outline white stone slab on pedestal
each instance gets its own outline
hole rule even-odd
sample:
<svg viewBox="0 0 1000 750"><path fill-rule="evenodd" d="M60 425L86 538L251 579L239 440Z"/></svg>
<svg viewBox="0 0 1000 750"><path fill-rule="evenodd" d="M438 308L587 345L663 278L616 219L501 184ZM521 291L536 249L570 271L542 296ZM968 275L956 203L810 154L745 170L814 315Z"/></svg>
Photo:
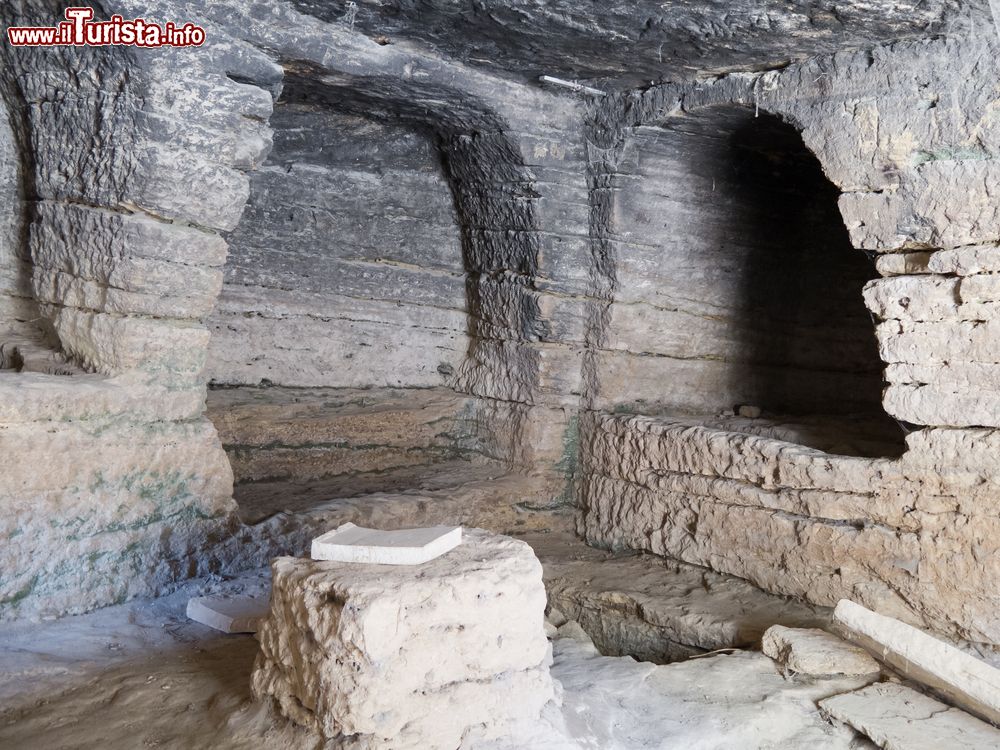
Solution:
<svg viewBox="0 0 1000 750"><path fill-rule="evenodd" d="M233 598L218 596L195 597L189 600L186 612L188 618L207 626L226 633L253 633L257 632L260 621L268 612L269 602L265 599L255 599L247 597Z"/></svg>
<svg viewBox="0 0 1000 750"><path fill-rule="evenodd" d="M347 523L314 539L311 546L311 556L313 560L392 565L419 565L434 559L457 547L462 542L462 527L442 526L386 531L359 527L352 523Z"/></svg>

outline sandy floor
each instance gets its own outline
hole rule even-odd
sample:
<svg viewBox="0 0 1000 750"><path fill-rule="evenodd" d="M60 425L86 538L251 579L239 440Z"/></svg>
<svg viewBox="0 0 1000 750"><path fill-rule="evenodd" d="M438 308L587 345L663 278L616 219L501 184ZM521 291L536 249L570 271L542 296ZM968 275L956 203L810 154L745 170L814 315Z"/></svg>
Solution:
<svg viewBox="0 0 1000 750"><path fill-rule="evenodd" d="M133 603L48 623L21 623L0 628L0 748L323 748L319 739L273 715L268 706L252 702L248 685L257 644L251 636L223 635L188 620L183 613L188 596L212 589L263 595L268 586L264 571L230 582L192 582L170 597ZM559 636L554 642L554 675L562 684L562 706L550 706L539 721L529 726L511 727L510 737L486 743L470 737L465 747L479 750L664 748L748 750L768 748L827 750L868 747L849 730L830 725L816 712L815 700L861 686L851 679L812 681L783 677L771 660L756 652L740 652L660 666L619 657L602 657L587 641Z"/></svg>

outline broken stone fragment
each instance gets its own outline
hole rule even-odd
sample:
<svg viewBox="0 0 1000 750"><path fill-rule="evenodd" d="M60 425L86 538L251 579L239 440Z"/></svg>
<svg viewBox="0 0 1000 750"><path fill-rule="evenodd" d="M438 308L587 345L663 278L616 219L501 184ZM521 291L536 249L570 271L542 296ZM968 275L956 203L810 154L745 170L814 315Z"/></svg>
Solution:
<svg viewBox="0 0 1000 750"><path fill-rule="evenodd" d="M907 679L919 682L935 691L951 703L995 724L1000 724L1000 671L989 665L903 622L878 614L848 600L841 600L834 611L834 618L843 628L846 637L853 642L863 646L877 658L892 667Z"/></svg>
<svg viewBox="0 0 1000 750"><path fill-rule="evenodd" d="M820 629L800 629L774 625L766 631L762 640L762 649L765 654L783 665L788 671L817 676L878 674L881 670L880 664L864 650Z"/></svg>
<svg viewBox="0 0 1000 750"><path fill-rule="evenodd" d="M577 621L570 620L558 628L556 632L559 638L568 638L579 642L583 644L593 646L593 641Z"/></svg>
<svg viewBox="0 0 1000 750"><path fill-rule="evenodd" d="M295 722L315 729L328 739L351 737L362 747L398 750L454 750L468 733L490 738L503 734L509 721L534 720L555 692L549 669L552 653L544 631L545 594L540 563L526 542L469 528L462 543L448 554L417 567L332 562L284 557L273 561L271 609L258 634L262 646L251 681L256 698L273 698L280 712Z"/></svg>
<svg viewBox="0 0 1000 750"><path fill-rule="evenodd" d="M1000 730L958 709L947 706L902 684L885 682L871 685L860 690L827 698L819 703L821 710L830 717L847 724L867 736L885 750L941 750L945 748L968 750L994 750L1000 746Z"/></svg>

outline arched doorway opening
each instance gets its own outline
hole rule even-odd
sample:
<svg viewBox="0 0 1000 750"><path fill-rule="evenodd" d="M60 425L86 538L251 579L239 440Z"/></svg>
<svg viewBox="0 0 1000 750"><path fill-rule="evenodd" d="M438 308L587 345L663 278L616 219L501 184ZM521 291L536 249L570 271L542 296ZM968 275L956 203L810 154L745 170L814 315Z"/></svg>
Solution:
<svg viewBox="0 0 1000 750"><path fill-rule="evenodd" d="M499 118L470 98L385 77L359 79L291 65L271 121L275 146L266 164L251 177L251 195L241 223L229 237L230 255L209 351L209 414L218 427L233 465L241 518L253 524L279 511L307 510L329 501L389 493L435 491L499 474L508 449L488 428L482 383L519 382L531 375L493 353L510 340L530 334L533 310L509 289L531 278L536 248L529 177ZM420 521L400 511L391 522Z"/></svg>

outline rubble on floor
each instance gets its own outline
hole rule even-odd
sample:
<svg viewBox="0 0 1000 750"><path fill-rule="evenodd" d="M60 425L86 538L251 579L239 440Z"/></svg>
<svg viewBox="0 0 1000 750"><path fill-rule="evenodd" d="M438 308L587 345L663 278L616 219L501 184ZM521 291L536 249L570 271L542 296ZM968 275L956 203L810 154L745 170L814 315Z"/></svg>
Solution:
<svg viewBox="0 0 1000 750"><path fill-rule="evenodd" d="M779 662L790 672L817 676L840 675L877 675L881 670L880 665L865 650L847 643L838 637L819 629L798 629L775 625L767 630L762 639L762 649L765 654Z"/></svg>
<svg viewBox="0 0 1000 750"><path fill-rule="evenodd" d="M255 592L261 579L253 576L224 583L193 582L172 597L134 602L13 632L11 624L0 627L0 747L208 747L214 750L249 750L265 747L283 750L313 750L321 746L317 734L275 715L266 703L251 700L250 677L259 647L253 637L224 635L186 620L183 606L193 593ZM764 750L809 748L813 750L857 750L873 747L851 729L826 722L815 701L863 686L863 680L849 677L816 680L806 677L784 678L771 659L753 651L714 656L663 666L599 654L587 640L558 637L552 643L554 659L550 674L561 686L562 705L548 704L538 721L515 723L503 737L490 740L471 736L462 750L653 750L696 747L700 750Z"/></svg>
<svg viewBox="0 0 1000 750"><path fill-rule="evenodd" d="M621 555L587 547L571 534L553 533L524 535L543 563L549 606L560 611L567 618L579 622L604 655L628 655L656 663L666 663L725 648L745 648L757 645L766 629L775 623L795 627L822 627L830 623L829 610L764 592L741 579L647 554L628 553Z"/></svg>

